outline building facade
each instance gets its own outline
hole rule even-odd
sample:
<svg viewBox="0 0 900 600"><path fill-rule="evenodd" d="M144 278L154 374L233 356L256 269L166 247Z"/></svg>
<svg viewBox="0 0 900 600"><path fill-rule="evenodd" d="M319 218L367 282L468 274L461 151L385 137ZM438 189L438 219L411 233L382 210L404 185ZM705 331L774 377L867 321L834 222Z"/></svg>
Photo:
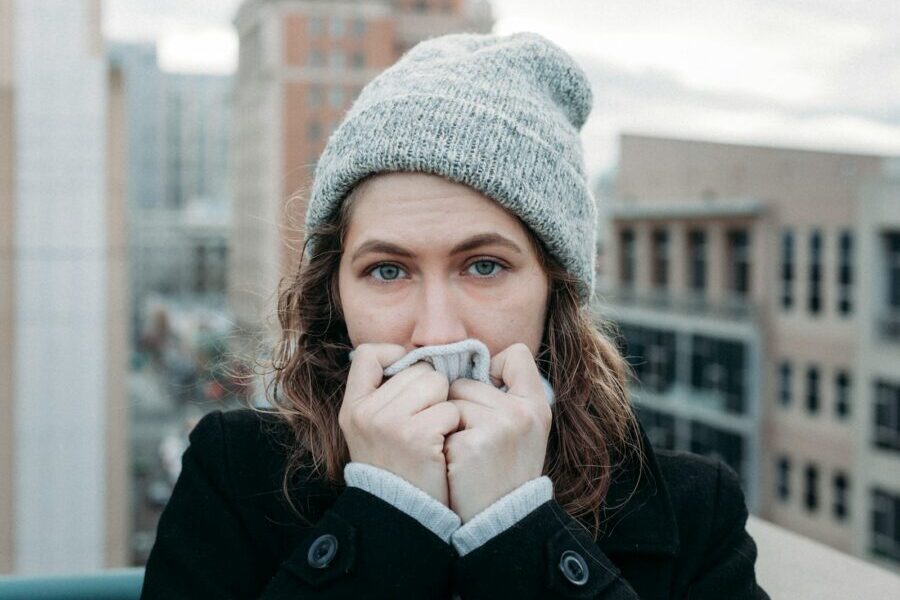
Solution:
<svg viewBox="0 0 900 600"><path fill-rule="evenodd" d="M264 331L266 325L273 325L276 291L280 278L292 273L299 263L307 197L316 163L326 141L365 84L398 59L406 50L425 37L456 31L490 31L493 24L488 3L457 0L364 0L352 2L328 0L248 0L242 4L234 21L241 41L235 98L235 198L233 259L231 264L230 303L241 331Z"/></svg>
<svg viewBox="0 0 900 600"><path fill-rule="evenodd" d="M21 0L5 0L0 3L0 246L0 459L0 572L27 574L80 571L128 565L128 433L124 383L126 352L126 300L122 84L119 72L109 70L102 46L100 0L50 0L38 3Z"/></svg>
<svg viewBox="0 0 900 600"><path fill-rule="evenodd" d="M897 351L884 334L895 317L888 288L894 259L888 207L900 200L888 183L888 158L623 135L614 203L609 207L600 308L620 325L620 342L636 373L635 403L655 445L720 456L740 474L752 513L841 550L875 560L888 544L878 529L895 528L886 536L897 542L900 453L871 441L878 430L891 448L891 432L898 430L895 394L900 361L879 363L866 359L873 352L888 359L891 350L874 345L874 338ZM868 406L883 406L881 413L871 415ZM865 256L877 253L881 264ZM877 295L882 304L868 302Z"/></svg>

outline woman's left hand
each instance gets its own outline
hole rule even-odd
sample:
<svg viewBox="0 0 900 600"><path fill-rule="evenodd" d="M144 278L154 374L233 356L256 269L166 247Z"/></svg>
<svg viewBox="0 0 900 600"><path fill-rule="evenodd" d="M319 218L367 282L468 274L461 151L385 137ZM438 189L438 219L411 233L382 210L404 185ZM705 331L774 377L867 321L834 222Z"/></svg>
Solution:
<svg viewBox="0 0 900 600"><path fill-rule="evenodd" d="M458 407L461 413L460 430L446 437L444 450L446 458L451 509L456 512L464 523L495 502L524 483L542 475L550 430L552 414L536 363L526 344L518 343L507 348L491 359L490 378L506 385L509 391L504 392L494 386L470 379L458 379L450 385L448 400Z"/></svg>

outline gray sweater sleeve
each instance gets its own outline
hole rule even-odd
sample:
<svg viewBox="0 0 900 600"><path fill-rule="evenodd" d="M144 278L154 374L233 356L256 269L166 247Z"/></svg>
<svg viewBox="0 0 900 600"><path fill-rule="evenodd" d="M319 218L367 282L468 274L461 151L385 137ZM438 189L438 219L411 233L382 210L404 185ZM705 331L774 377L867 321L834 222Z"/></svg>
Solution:
<svg viewBox="0 0 900 600"><path fill-rule="evenodd" d="M344 475L347 485L362 488L413 517L447 543L452 543L461 557L509 528L539 506L553 497L552 481L545 475L529 481L496 501L466 523L462 525L459 516L443 504L401 477L391 472L372 465L352 461L345 466Z"/></svg>

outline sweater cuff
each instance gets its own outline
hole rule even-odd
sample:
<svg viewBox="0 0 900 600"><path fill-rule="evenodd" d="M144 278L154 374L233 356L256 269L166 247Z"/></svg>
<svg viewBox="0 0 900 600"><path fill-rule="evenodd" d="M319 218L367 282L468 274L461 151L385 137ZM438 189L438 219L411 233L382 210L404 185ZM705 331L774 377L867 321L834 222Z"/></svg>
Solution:
<svg viewBox="0 0 900 600"><path fill-rule="evenodd" d="M450 543L451 534L459 527L461 522L459 516L443 504L403 478L387 470L366 463L350 462L344 467L344 477L347 485L363 489L397 508L415 519L438 536L446 543Z"/></svg>
<svg viewBox="0 0 900 600"><path fill-rule="evenodd" d="M553 485L549 476L541 476L523 484L518 488L499 499L452 533L451 540L459 555L464 556L514 525L538 507L553 498Z"/></svg>

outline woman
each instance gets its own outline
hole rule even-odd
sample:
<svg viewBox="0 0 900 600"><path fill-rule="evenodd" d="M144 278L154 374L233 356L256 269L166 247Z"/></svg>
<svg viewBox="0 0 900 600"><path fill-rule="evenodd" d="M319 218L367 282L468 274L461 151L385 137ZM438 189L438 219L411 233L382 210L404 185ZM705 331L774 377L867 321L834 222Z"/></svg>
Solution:
<svg viewBox="0 0 900 600"><path fill-rule="evenodd" d="M505 36L457 34L428 39L367 85L327 145L317 166L306 222L309 256L278 299L282 333L274 363L273 409L209 413L195 428L146 568L144 598L603 598L768 598L754 581L755 546L744 527L748 510L735 472L720 462L685 453L653 451L628 404L625 363L589 312L594 286L595 206L585 180L579 133L593 102L585 74L563 50L537 34Z"/></svg>

